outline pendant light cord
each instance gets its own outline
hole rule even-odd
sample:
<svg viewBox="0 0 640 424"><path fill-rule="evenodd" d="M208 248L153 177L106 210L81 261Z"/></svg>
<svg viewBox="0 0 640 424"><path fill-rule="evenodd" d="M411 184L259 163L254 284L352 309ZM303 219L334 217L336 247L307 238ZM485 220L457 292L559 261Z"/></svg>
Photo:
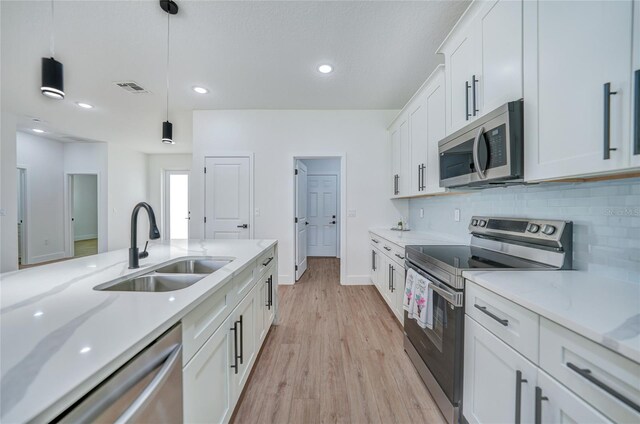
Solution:
<svg viewBox="0 0 640 424"><path fill-rule="evenodd" d="M170 40L170 18L171 14L167 13L167 50L166 73L166 107L167 121L169 121L168 112L169 114L169 62Z"/></svg>
<svg viewBox="0 0 640 424"><path fill-rule="evenodd" d="M54 39L54 32L55 28L54 19L54 0L51 0L51 25L50 46L50 50L51 56L53 59L55 50Z"/></svg>

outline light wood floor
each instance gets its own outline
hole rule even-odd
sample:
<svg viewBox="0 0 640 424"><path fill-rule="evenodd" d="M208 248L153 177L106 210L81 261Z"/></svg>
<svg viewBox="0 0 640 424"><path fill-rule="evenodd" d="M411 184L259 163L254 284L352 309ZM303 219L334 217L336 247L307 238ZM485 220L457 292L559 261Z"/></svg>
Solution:
<svg viewBox="0 0 640 424"><path fill-rule="evenodd" d="M287 423L303 424L312 423L445 423L444 419L402 348L402 330L373 286L340 286L339 281L339 260L332 258L309 258L309 268L301 280L293 286L279 286L280 325L272 328L233 418L233 422L246 424Z"/></svg>
<svg viewBox="0 0 640 424"><path fill-rule="evenodd" d="M79 257L93 255L98 253L98 239L88 239L86 240L79 240L74 242L74 257Z"/></svg>

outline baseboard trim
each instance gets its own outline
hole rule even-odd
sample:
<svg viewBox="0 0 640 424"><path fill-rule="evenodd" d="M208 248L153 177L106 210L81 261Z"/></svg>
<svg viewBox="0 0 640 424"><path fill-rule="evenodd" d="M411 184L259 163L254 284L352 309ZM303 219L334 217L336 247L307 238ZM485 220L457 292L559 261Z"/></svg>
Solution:
<svg viewBox="0 0 640 424"><path fill-rule="evenodd" d="M346 281L342 281L341 284L344 285L370 285L374 284L372 283L369 275L368 274L366 275L348 275L346 279Z"/></svg>
<svg viewBox="0 0 640 424"><path fill-rule="evenodd" d="M35 264L43 262L47 262L62 259L66 257L64 250L59 252L56 252L49 254L32 257L29 260L28 264Z"/></svg>
<svg viewBox="0 0 640 424"><path fill-rule="evenodd" d="M287 275L278 275L278 285L292 285L296 282L292 280L291 276Z"/></svg>
<svg viewBox="0 0 640 424"><path fill-rule="evenodd" d="M95 234L88 234L90 235L85 235L77 236L74 241L82 241L86 240L97 239L99 235Z"/></svg>

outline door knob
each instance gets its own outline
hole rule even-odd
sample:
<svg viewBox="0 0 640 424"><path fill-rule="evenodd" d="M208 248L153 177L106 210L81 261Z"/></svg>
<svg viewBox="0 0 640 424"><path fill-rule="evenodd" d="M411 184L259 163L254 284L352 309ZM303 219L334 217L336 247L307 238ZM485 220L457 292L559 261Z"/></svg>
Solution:
<svg viewBox="0 0 640 424"><path fill-rule="evenodd" d="M305 221L305 225L310 225L308 224L310 223Z"/></svg>
<svg viewBox="0 0 640 424"><path fill-rule="evenodd" d="M238 225L237 228L241 228L245 229L248 228L248 224L240 224L242 225Z"/></svg>
<svg viewBox="0 0 640 424"><path fill-rule="evenodd" d="M330 224L336 224L336 223L335 219L334 221L331 221Z"/></svg>

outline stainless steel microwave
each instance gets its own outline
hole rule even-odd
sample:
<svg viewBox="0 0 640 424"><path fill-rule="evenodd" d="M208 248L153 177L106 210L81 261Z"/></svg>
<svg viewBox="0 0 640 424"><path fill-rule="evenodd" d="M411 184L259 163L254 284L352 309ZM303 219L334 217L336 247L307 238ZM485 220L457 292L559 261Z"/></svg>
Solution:
<svg viewBox="0 0 640 424"><path fill-rule="evenodd" d="M480 188L493 185L502 185L523 182L523 100L506 103L506 104L478 119L439 142L440 186L452 188L459 187Z"/></svg>

